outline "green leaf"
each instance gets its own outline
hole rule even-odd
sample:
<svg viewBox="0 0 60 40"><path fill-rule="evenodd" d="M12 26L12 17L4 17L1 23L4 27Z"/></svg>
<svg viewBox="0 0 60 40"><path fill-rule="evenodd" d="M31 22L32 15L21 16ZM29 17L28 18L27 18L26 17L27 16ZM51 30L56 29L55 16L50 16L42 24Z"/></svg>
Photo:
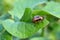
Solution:
<svg viewBox="0 0 60 40"><path fill-rule="evenodd" d="M40 10L33 10L32 15L33 16L39 15L45 17L49 14L48 13L44 11Z"/></svg>
<svg viewBox="0 0 60 40"><path fill-rule="evenodd" d="M5 30L2 24L2 20L0 20L0 35L4 33L5 31Z"/></svg>
<svg viewBox="0 0 60 40"><path fill-rule="evenodd" d="M31 21L32 13L31 15L32 10L30 8L26 8L25 12L21 20L19 21L21 22L15 22L12 20L7 20L3 22L3 25L6 30L13 35L20 38L26 38L31 36L35 33L40 29L42 29L42 28L47 26L49 22L45 19L41 22L37 23L39 24L35 24ZM28 26L29 26L29 27L28 28ZM11 29L11 27L12 27L12 28Z"/></svg>
<svg viewBox="0 0 60 40"><path fill-rule="evenodd" d="M44 17L45 18L49 21L52 22L54 22L60 19L56 17L52 15L51 15L47 12L40 10L33 10L32 15L33 16L39 15Z"/></svg>
<svg viewBox="0 0 60 40"><path fill-rule="evenodd" d="M12 15L15 16L16 16L20 19L23 15L25 10L25 8L32 8L36 5L42 2L46 2L48 0L14 0L13 6L14 6L12 10L8 12Z"/></svg>
<svg viewBox="0 0 60 40"><path fill-rule="evenodd" d="M60 19L54 16L49 14L49 16L48 14L46 18L49 22L50 20L50 24L51 23L55 22L59 20Z"/></svg>
<svg viewBox="0 0 60 40"><path fill-rule="evenodd" d="M41 10L46 6L46 2L42 2L44 3L41 3L37 5L32 9L36 10Z"/></svg>
<svg viewBox="0 0 60 40"><path fill-rule="evenodd" d="M45 6L43 10L46 12L47 12L52 15L57 17L60 18L60 3L55 2L51 1L53 2L48 2L46 6Z"/></svg>
<svg viewBox="0 0 60 40"><path fill-rule="evenodd" d="M31 40L50 40L48 38L42 37L36 37L34 38L29 39Z"/></svg>
<svg viewBox="0 0 60 40"><path fill-rule="evenodd" d="M40 29L48 25L49 22L46 20L45 19L42 23L41 21L40 24L36 24L36 25L32 23L20 22L15 22L12 20L9 19L3 22L3 24L4 28L11 34L17 37L22 38L26 38L32 36L34 34Z"/></svg>
<svg viewBox="0 0 60 40"><path fill-rule="evenodd" d="M55 32L60 31L60 22L52 22L51 24L50 22L50 27L52 27L54 33Z"/></svg>
<svg viewBox="0 0 60 40"><path fill-rule="evenodd" d="M12 40L12 37L9 33L5 32L1 35L0 36L0 40Z"/></svg>
<svg viewBox="0 0 60 40"><path fill-rule="evenodd" d="M1 22L2 21L8 19L12 18L11 17L11 15L9 14L5 14L1 16L0 17Z"/></svg>
<svg viewBox="0 0 60 40"><path fill-rule="evenodd" d="M1 23L0 26L0 35L4 33L5 31L5 30L2 25Z"/></svg>
<svg viewBox="0 0 60 40"><path fill-rule="evenodd" d="M56 40L59 40L60 38L60 21L56 21L58 22L54 22L50 23L50 26L48 27L51 27L50 30L52 30L52 32ZM51 29L51 28L52 28L53 29ZM48 29L48 30L49 30L49 29Z"/></svg>
<svg viewBox="0 0 60 40"><path fill-rule="evenodd" d="M30 8L26 8L24 14L21 19L20 21L26 22L31 22L32 18L32 10ZM29 21L29 20L30 20L31 21Z"/></svg>

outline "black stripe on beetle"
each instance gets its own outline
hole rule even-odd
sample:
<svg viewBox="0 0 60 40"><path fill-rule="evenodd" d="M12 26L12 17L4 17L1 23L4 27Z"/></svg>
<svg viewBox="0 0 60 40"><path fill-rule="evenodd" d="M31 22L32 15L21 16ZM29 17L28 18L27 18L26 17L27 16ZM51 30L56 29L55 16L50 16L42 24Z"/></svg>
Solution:
<svg viewBox="0 0 60 40"><path fill-rule="evenodd" d="M37 15L33 17L33 22L35 23L43 20L44 18L44 17Z"/></svg>

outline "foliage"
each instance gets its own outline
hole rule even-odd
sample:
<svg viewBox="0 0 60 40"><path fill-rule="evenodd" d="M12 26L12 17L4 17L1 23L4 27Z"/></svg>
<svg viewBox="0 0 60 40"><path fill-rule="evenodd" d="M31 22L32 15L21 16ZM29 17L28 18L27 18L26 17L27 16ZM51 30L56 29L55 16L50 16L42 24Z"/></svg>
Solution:
<svg viewBox="0 0 60 40"><path fill-rule="evenodd" d="M58 0L0 0L0 40L60 40L60 1ZM35 23L33 21L34 16L36 16L37 15L44 17L42 18L44 19L40 21Z"/></svg>

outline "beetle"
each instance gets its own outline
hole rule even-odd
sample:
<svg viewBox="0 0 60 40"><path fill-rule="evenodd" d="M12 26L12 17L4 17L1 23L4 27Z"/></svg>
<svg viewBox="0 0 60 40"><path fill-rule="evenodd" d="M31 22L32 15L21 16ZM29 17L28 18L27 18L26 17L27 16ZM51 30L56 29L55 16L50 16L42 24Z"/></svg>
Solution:
<svg viewBox="0 0 60 40"><path fill-rule="evenodd" d="M37 15L33 17L33 22L35 23L43 20L44 18L44 17Z"/></svg>

